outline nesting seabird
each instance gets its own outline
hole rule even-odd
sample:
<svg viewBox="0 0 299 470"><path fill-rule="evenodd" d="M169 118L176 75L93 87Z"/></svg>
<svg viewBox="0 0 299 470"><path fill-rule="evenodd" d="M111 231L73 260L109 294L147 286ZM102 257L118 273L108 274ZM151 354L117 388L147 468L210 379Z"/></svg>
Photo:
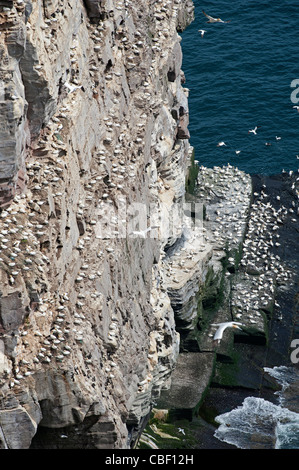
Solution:
<svg viewBox="0 0 299 470"><path fill-rule="evenodd" d="M154 229L159 228L159 226L155 226L151 227L148 227L147 229L139 231L132 231L130 235L135 235L133 236L144 238L144 239L146 238L146 234L150 231Z"/></svg>
<svg viewBox="0 0 299 470"><path fill-rule="evenodd" d="M65 87L69 89L70 93L71 93L77 90L78 89L83 89L82 86L81 84L81 86L70 84L69 82L65 82L64 85Z"/></svg>

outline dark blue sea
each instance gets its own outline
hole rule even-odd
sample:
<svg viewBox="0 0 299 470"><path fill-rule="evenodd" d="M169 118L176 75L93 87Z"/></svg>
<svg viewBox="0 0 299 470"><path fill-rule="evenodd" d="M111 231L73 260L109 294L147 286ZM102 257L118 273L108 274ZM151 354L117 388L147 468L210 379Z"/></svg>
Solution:
<svg viewBox="0 0 299 470"><path fill-rule="evenodd" d="M299 164L299 111L293 107L299 105L299 2L294 0L270 0L266 1L236 0L195 1L195 21L182 33L183 69L186 79L185 87L189 89L189 120L190 142L195 150L195 158L200 165L210 167L230 164L252 175L272 176L292 170L297 173ZM276 404L259 397L248 396L240 406L220 415L216 419L220 425L215 434L218 440L242 448L251 448L251 437L254 429L256 439L262 442L275 427L276 448L299 448L299 367L277 365L266 370L282 385L280 401ZM208 23L201 10L230 23ZM258 126L256 135L248 132ZM206 30L202 38L199 29ZM216 146L220 142L225 142L223 146Z"/></svg>
<svg viewBox="0 0 299 470"><path fill-rule="evenodd" d="M210 167L229 163L251 174L258 173L269 175L280 173L284 170L297 170L299 161L296 157L299 153L299 112L293 106L299 105L299 3L294 0L270 0L266 1L236 0L195 1L195 20L182 34L183 68L186 78L186 86L190 91L189 101L191 145L195 147L195 157L199 164ZM202 10L214 17L219 17L223 20L231 20L226 24L214 23L208 24ZM259 125L256 136L247 132ZM219 141L224 141L226 146L216 147ZM199 29L204 29L206 32L202 38ZM234 151L241 151L238 155Z"/></svg>

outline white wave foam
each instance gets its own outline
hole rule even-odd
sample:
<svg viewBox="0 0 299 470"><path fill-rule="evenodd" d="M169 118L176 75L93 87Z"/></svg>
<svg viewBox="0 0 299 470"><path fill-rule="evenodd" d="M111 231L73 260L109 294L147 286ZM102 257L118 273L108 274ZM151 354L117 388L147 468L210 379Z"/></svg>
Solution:
<svg viewBox="0 0 299 470"><path fill-rule="evenodd" d="M284 387L288 386L290 384L296 380L298 376L297 372L294 368L285 366L276 366L272 368L264 367L264 371L266 372L273 377Z"/></svg>
<svg viewBox="0 0 299 470"><path fill-rule="evenodd" d="M299 416L297 413L297 418L293 421L285 423L279 422L276 429L276 442L275 449L299 449Z"/></svg>
<svg viewBox="0 0 299 470"><path fill-rule="evenodd" d="M265 448L283 448L291 444L294 448L299 448L299 414L260 398L252 397L247 397L243 402L242 406L238 407L227 413L217 416L216 420L220 425L214 434L216 438L242 449Z"/></svg>
<svg viewBox="0 0 299 470"><path fill-rule="evenodd" d="M277 381L278 384L281 385L281 390L275 393L275 394L279 396L280 404L284 406L287 401L284 395L287 389L292 389L293 385L299 382L299 371L292 367L280 366L276 366L273 368L269 368L265 367L264 370ZM298 401L298 399L296 390L292 395L296 395ZM299 406L299 400L298 402L298 408Z"/></svg>

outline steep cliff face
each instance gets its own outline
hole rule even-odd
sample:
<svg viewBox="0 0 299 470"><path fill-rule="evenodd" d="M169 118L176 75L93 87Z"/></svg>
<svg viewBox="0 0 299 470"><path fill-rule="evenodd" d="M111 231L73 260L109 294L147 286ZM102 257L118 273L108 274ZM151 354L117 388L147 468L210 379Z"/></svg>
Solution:
<svg viewBox="0 0 299 470"><path fill-rule="evenodd" d="M182 29L192 20L193 6L190 0L150 1L68 0L0 1L1 104L0 123L0 374L0 442L2 448L54 447L127 448L149 412L153 401L167 385L178 355L180 338L176 330L163 257L164 249L174 245L184 231L185 181L192 151L188 141L188 91L183 88L182 58L178 30ZM148 227L152 227L151 238L141 233Z"/></svg>

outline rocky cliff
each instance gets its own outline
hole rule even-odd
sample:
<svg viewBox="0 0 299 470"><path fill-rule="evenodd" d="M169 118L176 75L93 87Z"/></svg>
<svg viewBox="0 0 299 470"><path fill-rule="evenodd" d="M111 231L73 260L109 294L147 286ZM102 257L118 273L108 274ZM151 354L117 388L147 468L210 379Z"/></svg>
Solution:
<svg viewBox="0 0 299 470"><path fill-rule="evenodd" d="M193 19L193 6L190 0L148 1L134 0L1 0L0 5L0 104L0 208L0 442L2 448L126 448L132 445L161 390L167 388L180 349L180 337L175 324L174 309L182 310L187 323L195 319L193 298L201 276L196 262L191 263L186 280L182 280L171 274L166 254L183 238L189 218L185 210L185 186L192 153L188 140L188 90L184 88L179 32ZM179 296L187 306L178 306L174 299Z"/></svg>

